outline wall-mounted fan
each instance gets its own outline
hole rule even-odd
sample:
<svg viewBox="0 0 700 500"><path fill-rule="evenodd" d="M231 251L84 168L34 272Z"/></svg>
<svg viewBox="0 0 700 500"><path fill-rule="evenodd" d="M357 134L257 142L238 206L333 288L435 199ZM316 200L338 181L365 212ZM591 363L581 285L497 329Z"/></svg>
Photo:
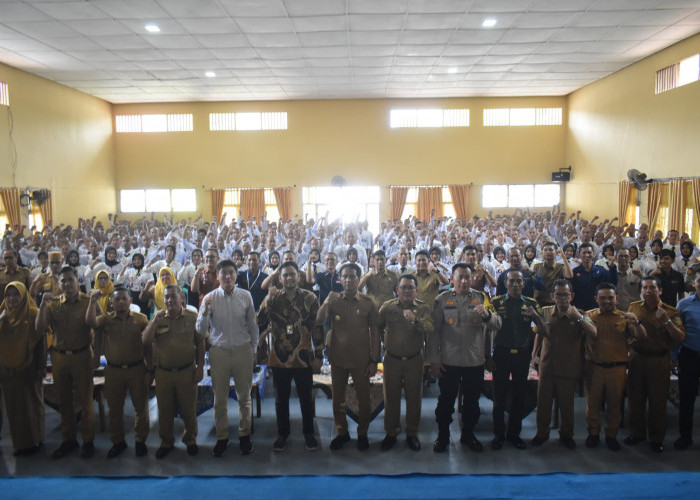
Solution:
<svg viewBox="0 0 700 500"><path fill-rule="evenodd" d="M649 183L653 182L653 179L647 179L647 175L635 169L630 169L627 173L628 179L640 192L647 189Z"/></svg>
<svg viewBox="0 0 700 500"><path fill-rule="evenodd" d="M48 199L47 193L43 190L39 190L31 191L27 188L26 192L20 195L20 205L23 207L29 207L32 201L36 202L37 205L41 205L45 203Z"/></svg>

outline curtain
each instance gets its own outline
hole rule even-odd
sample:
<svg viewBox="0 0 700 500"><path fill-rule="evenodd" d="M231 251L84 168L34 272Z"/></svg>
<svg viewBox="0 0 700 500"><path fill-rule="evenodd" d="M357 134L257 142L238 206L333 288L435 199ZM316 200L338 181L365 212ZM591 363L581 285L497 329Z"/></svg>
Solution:
<svg viewBox="0 0 700 500"><path fill-rule="evenodd" d="M428 221L430 220L432 210L434 210L435 217L442 217L442 187L420 187L418 195L418 202L417 211L419 220Z"/></svg>
<svg viewBox="0 0 700 500"><path fill-rule="evenodd" d="M21 224L20 190L16 188L0 188L0 194L9 222L13 228Z"/></svg>
<svg viewBox="0 0 700 500"><path fill-rule="evenodd" d="M391 187L390 195L391 199L391 219L393 220L401 218L405 205L408 191L409 187Z"/></svg>
<svg viewBox="0 0 700 500"><path fill-rule="evenodd" d="M669 193L669 230L674 229L682 233L683 231L683 224L685 204L685 181L681 180L674 180L669 183L670 188Z"/></svg>
<svg viewBox="0 0 700 500"><path fill-rule="evenodd" d="M212 189L212 215L216 217L220 223L223 213L224 204L225 196L225 189Z"/></svg>
<svg viewBox="0 0 700 500"><path fill-rule="evenodd" d="M256 217L259 222L262 218L265 209L264 196L264 189L259 189L241 189L241 195L240 202L241 216L245 219Z"/></svg>
<svg viewBox="0 0 700 500"><path fill-rule="evenodd" d="M456 216L457 217L465 220L469 218L470 189L470 185L450 185L449 189Z"/></svg>
<svg viewBox="0 0 700 500"><path fill-rule="evenodd" d="M665 185L662 183L650 183L648 191L648 201L647 212L650 234L653 234L658 216L661 203L662 195Z"/></svg>
<svg viewBox="0 0 700 500"><path fill-rule="evenodd" d="M291 196L291 188L287 187L281 188L274 188L273 190L280 216L286 220L290 220L292 215Z"/></svg>
<svg viewBox="0 0 700 500"><path fill-rule="evenodd" d="M632 184L627 181L619 181L618 216L620 225L624 224L627 220L627 216L629 207L629 201L630 193L632 189Z"/></svg>
<svg viewBox="0 0 700 500"><path fill-rule="evenodd" d="M53 203L51 190L47 189L43 189L42 192L46 198L43 204L39 205L39 208L43 223L44 226L53 226Z"/></svg>
<svg viewBox="0 0 700 500"><path fill-rule="evenodd" d="M700 178L696 178L691 180L692 191L694 199L694 210L695 216L700 225Z"/></svg>

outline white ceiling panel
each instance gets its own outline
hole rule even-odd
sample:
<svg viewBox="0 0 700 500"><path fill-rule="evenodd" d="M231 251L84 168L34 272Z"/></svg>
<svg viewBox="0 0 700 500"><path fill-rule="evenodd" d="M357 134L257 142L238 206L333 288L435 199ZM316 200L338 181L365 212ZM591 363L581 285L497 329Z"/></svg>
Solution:
<svg viewBox="0 0 700 500"><path fill-rule="evenodd" d="M0 61L114 102L155 102L159 100L241 100L312 98L473 96L478 95L563 95L700 31L700 0L98 0L92 1L0 0ZM145 24L158 24L160 33L147 33ZM485 18L496 19L494 28L481 27ZM216 78L203 77L208 69L216 72Z"/></svg>

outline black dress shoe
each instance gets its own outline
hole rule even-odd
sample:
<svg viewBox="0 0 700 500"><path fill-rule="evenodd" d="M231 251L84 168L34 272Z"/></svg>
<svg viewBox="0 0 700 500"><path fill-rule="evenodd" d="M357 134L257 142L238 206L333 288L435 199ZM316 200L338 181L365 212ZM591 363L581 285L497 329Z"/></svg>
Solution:
<svg viewBox="0 0 700 500"><path fill-rule="evenodd" d="M342 434L337 436L331 441L330 446L329 446L331 450L338 450L342 448L344 444L345 444L350 441L350 436L347 432L346 434Z"/></svg>
<svg viewBox="0 0 700 500"><path fill-rule="evenodd" d="M216 441L216 443L212 451L213 456L218 457L220 457L224 455L229 443L229 439L221 439Z"/></svg>
<svg viewBox="0 0 700 500"><path fill-rule="evenodd" d="M173 449L173 447L166 447L162 446L156 451L155 456L158 459L162 459L168 455Z"/></svg>
<svg viewBox="0 0 700 500"><path fill-rule="evenodd" d="M191 444L187 445L187 451L188 455L193 456L197 455L199 450L198 447L198 445L193 443L194 444Z"/></svg>
<svg viewBox="0 0 700 500"><path fill-rule="evenodd" d="M434 443L433 448L433 452L440 453L445 452L449 444L449 436L445 435L438 435L438 436Z"/></svg>
<svg viewBox="0 0 700 500"><path fill-rule="evenodd" d="M639 437L631 435L624 439L624 443L629 446L633 446L645 440L644 438Z"/></svg>
<svg viewBox="0 0 700 500"><path fill-rule="evenodd" d="M589 434L586 439L585 442L586 447L591 448L593 448L597 447L600 441L599 435L593 435Z"/></svg>
<svg viewBox="0 0 700 500"><path fill-rule="evenodd" d="M313 434L306 434L304 435L305 445L305 449L308 451L316 451L319 449L319 445L318 441Z"/></svg>
<svg viewBox="0 0 700 500"><path fill-rule="evenodd" d="M387 451L391 449L395 444L397 440L396 436L392 436L386 435L384 439L382 441L380 445L381 452L382 451Z"/></svg>
<svg viewBox="0 0 700 500"><path fill-rule="evenodd" d="M276 440L274 441L273 446L273 451L278 452L284 451L286 449L287 445L288 438L285 436L278 436Z"/></svg>
<svg viewBox="0 0 700 500"><path fill-rule="evenodd" d="M369 444L368 437L365 435L361 435L363 436L358 435L357 442L357 449L360 451L365 451L369 449Z"/></svg>
<svg viewBox="0 0 700 500"><path fill-rule="evenodd" d="M605 437L605 442L608 448L612 451L619 451L621 448L619 441L615 438Z"/></svg>
<svg viewBox="0 0 700 500"><path fill-rule="evenodd" d="M36 445L31 447L16 450L13 452L13 456L18 457L23 457L21 456L27 457L31 456L37 453L42 445Z"/></svg>
<svg viewBox="0 0 700 500"><path fill-rule="evenodd" d="M53 452L52 457L54 459L59 459L64 457L71 453L79 448L79 444L75 439L70 441L66 441L62 442L60 446Z"/></svg>
<svg viewBox="0 0 700 500"><path fill-rule="evenodd" d="M678 450L685 450L689 448L693 443L692 439L686 437L680 436L674 443L674 448Z"/></svg>
<svg viewBox="0 0 700 500"><path fill-rule="evenodd" d="M507 438L507 439L515 448L520 449L525 449L526 445L524 441L518 436L512 436Z"/></svg>
<svg viewBox="0 0 700 500"><path fill-rule="evenodd" d="M463 433L460 438L460 442L466 445L473 451L478 453L483 452L483 445L476 437L473 433L465 434Z"/></svg>
<svg viewBox="0 0 700 500"><path fill-rule="evenodd" d="M92 441L91 442L83 443L81 450L81 457L84 458L89 458L93 457L95 449Z"/></svg>
<svg viewBox="0 0 700 500"><path fill-rule="evenodd" d="M421 444L417 436L407 436L406 439L407 444L410 449L414 451L419 451L421 448Z"/></svg>
<svg viewBox="0 0 700 500"><path fill-rule="evenodd" d="M114 458L118 456L124 451L127 449L127 445L125 441L121 441L121 442L113 444L113 446L108 450L107 454L107 458L109 459Z"/></svg>
<svg viewBox="0 0 700 500"><path fill-rule="evenodd" d="M663 444L659 442L651 442L650 445L651 450L655 453L659 454L663 452Z"/></svg>
<svg viewBox="0 0 700 500"><path fill-rule="evenodd" d="M496 437L492 440L491 444L491 448L496 451L501 450L504 444L505 440L505 439L500 437Z"/></svg>
<svg viewBox="0 0 700 500"><path fill-rule="evenodd" d="M560 437L559 440L565 447L572 450L576 448L577 447L576 443L574 439L570 437Z"/></svg>
<svg viewBox="0 0 700 500"><path fill-rule="evenodd" d="M549 439L549 436L544 436L536 435L536 436L532 438L531 443L532 446L539 447Z"/></svg>
<svg viewBox="0 0 700 500"><path fill-rule="evenodd" d="M253 445L251 441L249 434L248 436L244 436L239 438L239 448L242 455L250 455L253 451Z"/></svg>
<svg viewBox="0 0 700 500"><path fill-rule="evenodd" d="M148 451L147 445L143 442L135 442L135 453L136 457L142 457L147 455Z"/></svg>

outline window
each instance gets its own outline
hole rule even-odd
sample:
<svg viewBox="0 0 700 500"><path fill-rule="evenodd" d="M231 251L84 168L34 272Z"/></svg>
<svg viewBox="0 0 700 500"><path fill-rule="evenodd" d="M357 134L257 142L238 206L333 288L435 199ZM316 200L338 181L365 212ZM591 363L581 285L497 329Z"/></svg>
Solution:
<svg viewBox="0 0 700 500"><path fill-rule="evenodd" d="M510 207L515 208L538 207L551 207L559 203L560 199L561 188L559 184L541 184L531 185L484 185L482 188L482 208L501 208Z"/></svg>
<svg viewBox="0 0 700 500"><path fill-rule="evenodd" d="M453 127L469 127L469 109L392 109L390 112L390 128L430 128Z"/></svg>
<svg viewBox="0 0 700 500"><path fill-rule="evenodd" d="M664 236L668 234L669 218L669 207L660 207L656 223L656 229L661 230Z"/></svg>
<svg viewBox="0 0 700 500"><path fill-rule="evenodd" d="M344 187L303 187L303 216L316 219L327 215L328 223L340 218L346 224L356 220L368 222L369 231L377 235L379 228L379 213L380 191L378 186L348 186Z"/></svg>
<svg viewBox="0 0 700 500"><path fill-rule="evenodd" d="M223 212L226 213L226 217L228 221L234 220L238 218L240 214L240 202L242 189L238 188L227 188L225 194ZM267 214L266 220L270 221L278 221L280 217L273 188L264 188L264 195L265 211Z"/></svg>
<svg viewBox="0 0 700 500"><path fill-rule="evenodd" d="M661 69L656 72L656 78L655 93L657 94L691 83L700 80L700 54L696 54L683 60Z"/></svg>
<svg viewBox="0 0 700 500"><path fill-rule="evenodd" d="M152 114L148 115L116 115L116 133L129 133L170 132L182 132L193 131L193 114Z"/></svg>
<svg viewBox="0 0 700 500"><path fill-rule="evenodd" d="M287 112L247 112L243 113L210 113L209 118L209 126L211 131L256 130L287 130Z"/></svg>
<svg viewBox="0 0 700 500"><path fill-rule="evenodd" d="M39 207L32 209L28 216L28 226L30 229L36 225L36 231L42 231L43 227L43 219L40 212Z"/></svg>
<svg viewBox="0 0 700 500"><path fill-rule="evenodd" d="M401 218L403 220L407 219L408 217L417 215L418 197L420 187L428 187L426 186L413 186L408 189L405 203ZM445 186L442 186L442 210L443 216L455 218L456 216L449 187Z"/></svg>
<svg viewBox="0 0 700 500"><path fill-rule="evenodd" d="M693 235L694 223L694 208L685 208L685 218L684 231L690 236L691 240L695 240L693 239L694 233Z"/></svg>
<svg viewBox="0 0 700 500"><path fill-rule="evenodd" d="M4 235L6 227L9 223L9 219L6 212L1 198L0 199L0 233Z"/></svg>
<svg viewBox="0 0 700 500"><path fill-rule="evenodd" d="M10 106L9 105L9 93L8 86L5 82L0 82L0 105Z"/></svg>
<svg viewBox="0 0 700 500"><path fill-rule="evenodd" d="M483 109L483 126L537 126L562 125L562 108L496 108L492 109Z"/></svg>
<svg viewBox="0 0 700 500"><path fill-rule="evenodd" d="M163 212L193 212L197 210L196 195L195 189L144 189L139 190L120 190L120 211L126 213Z"/></svg>

